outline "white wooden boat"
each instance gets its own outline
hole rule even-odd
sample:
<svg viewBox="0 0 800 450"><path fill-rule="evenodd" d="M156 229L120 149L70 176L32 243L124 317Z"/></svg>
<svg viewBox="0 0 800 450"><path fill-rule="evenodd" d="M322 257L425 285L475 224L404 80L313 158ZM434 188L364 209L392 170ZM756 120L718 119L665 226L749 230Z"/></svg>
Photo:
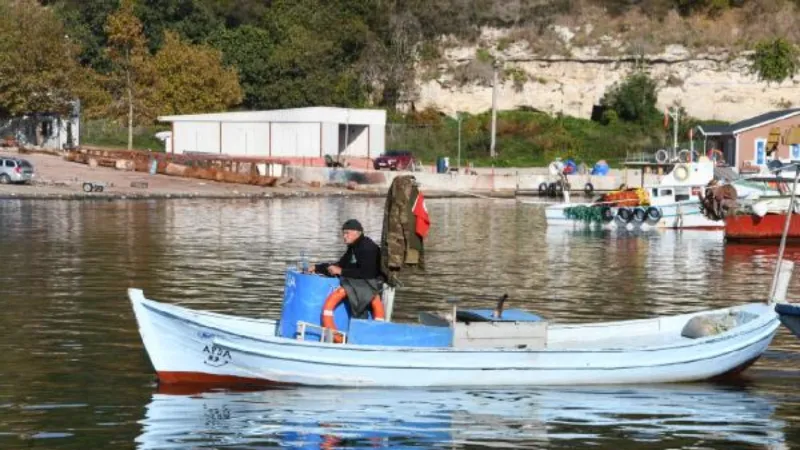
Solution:
<svg viewBox="0 0 800 450"><path fill-rule="evenodd" d="M771 304L755 303L717 310L629 321L581 324L564 324L508 320L489 322L458 322L445 327L395 324L369 321L381 331L378 335L438 332L452 333L450 345L417 345L413 346L359 343L352 326L346 343L313 342L278 336L279 321L251 319L192 310L146 299L141 290L129 289L129 294L146 350L161 383L287 384L323 386L369 386L392 387L429 386L530 386L681 382L707 379L742 370L759 358L771 341L780 322ZM728 319L729 327L709 336L694 338L683 337L682 332L689 321L698 316Z"/></svg>

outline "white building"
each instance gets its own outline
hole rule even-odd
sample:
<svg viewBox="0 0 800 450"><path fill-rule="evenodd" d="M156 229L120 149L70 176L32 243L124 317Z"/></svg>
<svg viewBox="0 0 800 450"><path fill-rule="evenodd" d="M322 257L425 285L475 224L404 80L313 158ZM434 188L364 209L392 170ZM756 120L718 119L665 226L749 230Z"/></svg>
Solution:
<svg viewBox="0 0 800 450"><path fill-rule="evenodd" d="M188 115L162 116L157 120L172 123L171 135L161 137L165 143L165 150L170 153L191 153L218 154L237 157L274 158L282 159L339 157L352 158L373 158L384 152L386 115L384 110L351 109L331 107L309 107L292 109L244 112L234 112Z"/></svg>

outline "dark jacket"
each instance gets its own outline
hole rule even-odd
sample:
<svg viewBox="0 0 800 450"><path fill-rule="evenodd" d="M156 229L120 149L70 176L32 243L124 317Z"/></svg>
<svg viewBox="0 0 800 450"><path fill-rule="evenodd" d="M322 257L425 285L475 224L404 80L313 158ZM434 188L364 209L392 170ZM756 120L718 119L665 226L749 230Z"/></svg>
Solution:
<svg viewBox="0 0 800 450"><path fill-rule="evenodd" d="M363 235L352 244L348 246L345 253L336 264L343 269L340 277L347 278L370 279L375 279L380 277L380 249L376 243L366 236ZM319 273L326 273L329 264L317 264L315 270Z"/></svg>

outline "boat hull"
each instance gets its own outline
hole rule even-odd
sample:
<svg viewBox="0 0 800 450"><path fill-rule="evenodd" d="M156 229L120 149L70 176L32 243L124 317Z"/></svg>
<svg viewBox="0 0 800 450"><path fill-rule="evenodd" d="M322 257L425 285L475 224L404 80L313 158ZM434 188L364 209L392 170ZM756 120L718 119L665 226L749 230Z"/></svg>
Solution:
<svg viewBox="0 0 800 450"><path fill-rule="evenodd" d="M563 226L579 228L596 227L607 229L650 229L654 228L675 229L720 230L724 228L724 222L711 220L704 216L700 210L698 202L688 202L679 206L674 204L670 205L658 206L663 216L657 221L636 222L634 219L627 223L622 222L617 218L618 208L614 207L610 208L614 219L600 223L589 223L579 220L567 218L564 209L580 205L590 206L594 204L560 204L548 206L545 210L546 221L548 226Z"/></svg>
<svg viewBox="0 0 800 450"><path fill-rule="evenodd" d="M682 382L709 379L738 369L761 356L771 341L779 323L775 310L763 304L752 304L739 307L758 317L721 335L695 339L677 339L629 348L632 342L645 342L654 329L678 330L693 316L700 313L644 320L582 325L552 325L547 348L533 349L507 348L476 349L444 347L430 348L347 345L300 341L275 336L266 329L275 322L244 321L226 316L208 315L148 300L133 293L131 297L146 349L163 383L271 384L360 387L365 386L401 387L531 386ZM592 348L569 342L575 335L597 344Z"/></svg>
<svg viewBox="0 0 800 450"><path fill-rule="evenodd" d="M780 241L785 224L786 218L786 214L767 214L762 217L751 214L729 216L725 218L725 236L726 240L735 241L767 242ZM791 220L787 236L787 240L795 242L800 242L800 215L793 214Z"/></svg>

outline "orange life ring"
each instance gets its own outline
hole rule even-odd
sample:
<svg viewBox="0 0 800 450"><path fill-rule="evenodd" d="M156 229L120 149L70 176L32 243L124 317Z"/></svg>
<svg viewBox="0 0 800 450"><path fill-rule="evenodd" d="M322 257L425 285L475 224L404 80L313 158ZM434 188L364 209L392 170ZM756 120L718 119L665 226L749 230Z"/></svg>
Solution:
<svg viewBox="0 0 800 450"><path fill-rule="evenodd" d="M334 320L334 311L341 301L345 299L347 295L344 288L339 287L330 294L326 299L323 307L321 320L323 328L328 328L334 331L337 330ZM372 315L374 320L383 321L385 318L385 311L379 294L375 294L370 304ZM334 343L342 343L342 339L341 334L334 334Z"/></svg>

